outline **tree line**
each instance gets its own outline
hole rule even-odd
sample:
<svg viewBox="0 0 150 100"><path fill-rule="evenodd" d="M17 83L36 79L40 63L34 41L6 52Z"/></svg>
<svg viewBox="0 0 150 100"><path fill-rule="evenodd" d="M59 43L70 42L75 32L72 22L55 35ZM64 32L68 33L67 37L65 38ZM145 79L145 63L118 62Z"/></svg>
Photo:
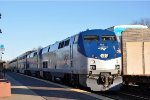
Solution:
<svg viewBox="0 0 150 100"><path fill-rule="evenodd" d="M150 29L150 18L142 18L142 19L135 21L134 21L130 24L138 25L136 24L140 25L138 24L142 25L145 25L149 27Z"/></svg>

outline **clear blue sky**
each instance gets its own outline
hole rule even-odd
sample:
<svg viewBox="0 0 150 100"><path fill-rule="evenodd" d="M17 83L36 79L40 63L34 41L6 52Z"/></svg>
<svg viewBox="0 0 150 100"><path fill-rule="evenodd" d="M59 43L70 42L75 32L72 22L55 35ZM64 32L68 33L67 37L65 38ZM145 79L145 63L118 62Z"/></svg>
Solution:
<svg viewBox="0 0 150 100"><path fill-rule="evenodd" d="M3 33L0 36L0 44L5 44L5 51L3 57L4 60L10 60L28 50L30 50L39 46L43 47L68 37L86 29L97 29L99 28L104 29L111 26L116 25L125 24L129 24L136 20L140 20L142 18L150 18L150 1L144 1L146 2L138 1L127 2L123 1L119 2L120 1L106 1L108 2L100 1L84 1L86 0L80 1L71 1L73 2L65 1L44 1L40 0L36 1L37 0L31 1L13 1L6 0L0 2L0 12L2 15L2 19L0 19L0 27Z"/></svg>

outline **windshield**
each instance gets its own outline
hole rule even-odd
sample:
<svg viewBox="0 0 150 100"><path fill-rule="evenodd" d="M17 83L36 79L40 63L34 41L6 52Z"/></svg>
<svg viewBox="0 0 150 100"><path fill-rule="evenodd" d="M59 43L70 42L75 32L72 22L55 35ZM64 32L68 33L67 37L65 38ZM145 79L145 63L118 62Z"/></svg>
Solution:
<svg viewBox="0 0 150 100"><path fill-rule="evenodd" d="M116 36L102 36L102 40L105 41L116 41Z"/></svg>
<svg viewBox="0 0 150 100"><path fill-rule="evenodd" d="M84 35L84 40L87 41L99 41L99 36L95 35L86 35L85 37Z"/></svg>

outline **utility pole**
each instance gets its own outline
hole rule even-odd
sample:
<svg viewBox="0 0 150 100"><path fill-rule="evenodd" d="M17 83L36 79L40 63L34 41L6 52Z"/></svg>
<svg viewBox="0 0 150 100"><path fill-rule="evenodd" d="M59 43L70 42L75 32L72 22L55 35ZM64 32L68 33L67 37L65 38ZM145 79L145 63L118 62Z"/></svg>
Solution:
<svg viewBox="0 0 150 100"><path fill-rule="evenodd" d="M2 61L0 57L0 76L1 78L1 73L3 69ZM0 28L0 33L2 33L1 29ZM0 14L0 20L1 18L1 12ZM1 54L0 56L2 57ZM0 51L0 53L1 53L1 52Z"/></svg>
<svg viewBox="0 0 150 100"><path fill-rule="evenodd" d="M0 43L0 70L3 71L4 71L4 64L3 66L4 62L2 59L2 55L5 53L3 53L4 49L4 45ZM2 18L2 14L0 12L0 20ZM0 33L1 35L2 31L0 28ZM3 72L4 73L3 78L5 75L5 73Z"/></svg>
<svg viewBox="0 0 150 100"><path fill-rule="evenodd" d="M4 53L3 54L4 49L4 45L2 44L0 44L0 59L2 62L2 56ZM0 20L2 18L2 14L0 12ZM0 33L2 33L2 30L0 28Z"/></svg>
<svg viewBox="0 0 150 100"><path fill-rule="evenodd" d="M0 18L1 20L1 16L2 16L0 12ZM2 33L1 29L0 28L0 33Z"/></svg>
<svg viewBox="0 0 150 100"><path fill-rule="evenodd" d="M2 62L2 51L1 54L1 59L0 59ZM0 18L1 20L1 16L2 16L0 12ZM0 28L0 33L2 33L1 29Z"/></svg>

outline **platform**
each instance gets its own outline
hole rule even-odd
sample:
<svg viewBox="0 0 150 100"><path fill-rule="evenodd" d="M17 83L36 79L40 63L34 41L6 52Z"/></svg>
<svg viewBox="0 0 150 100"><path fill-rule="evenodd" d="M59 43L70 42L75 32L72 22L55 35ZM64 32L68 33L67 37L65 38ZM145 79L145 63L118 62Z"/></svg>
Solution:
<svg viewBox="0 0 150 100"><path fill-rule="evenodd" d="M21 74L11 73L10 72L6 74L6 78L10 81L12 86L11 89L12 94L11 97L1 98L0 99L1 100L112 100L112 99L99 95L94 94L86 91L72 88L55 83L47 81L44 80L31 77L22 75Z"/></svg>
<svg viewBox="0 0 150 100"><path fill-rule="evenodd" d="M10 81L12 86L11 85L11 89L12 95L9 97L0 98L0 100L46 100L40 96L39 96L35 93L22 84L19 82L15 80L11 77L8 75L6 75L6 78ZM25 90L22 90L23 89ZM31 95L28 95L29 94Z"/></svg>

